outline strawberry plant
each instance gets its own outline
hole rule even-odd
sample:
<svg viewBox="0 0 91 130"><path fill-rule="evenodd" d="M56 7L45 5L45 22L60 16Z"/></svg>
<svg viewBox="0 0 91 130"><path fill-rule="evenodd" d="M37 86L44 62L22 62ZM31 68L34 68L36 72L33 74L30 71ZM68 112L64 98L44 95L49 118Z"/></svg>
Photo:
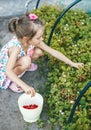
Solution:
<svg viewBox="0 0 91 130"><path fill-rule="evenodd" d="M84 12L83 11L75 10L69 10L61 20L57 26L54 32L50 45L53 48L61 52L73 61L76 62L83 62L85 65L83 69L81 68L78 70L69 66L46 53L45 54L48 60L46 64L47 72L48 72L47 76L46 87L46 94L45 98L46 108L48 116L48 123L53 125L54 123L54 126L61 126L62 128L63 129L68 128L68 130L75 130L73 129L80 130L90 130L91 126L91 89L88 90L82 98L79 103L76 109L73 120L71 124L67 125L67 121L71 111L73 105L76 99L80 92L91 79L91 17ZM44 39L46 44L47 44L51 29L56 19L62 10L62 8L57 8L53 6L44 6L34 11L40 18L45 24L45 28Z"/></svg>

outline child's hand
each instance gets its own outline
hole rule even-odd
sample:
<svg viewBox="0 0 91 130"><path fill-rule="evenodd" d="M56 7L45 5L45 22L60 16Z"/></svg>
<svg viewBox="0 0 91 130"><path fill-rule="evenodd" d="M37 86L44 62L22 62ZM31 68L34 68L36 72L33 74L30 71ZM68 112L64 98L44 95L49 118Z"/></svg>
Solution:
<svg viewBox="0 0 91 130"><path fill-rule="evenodd" d="M32 87L27 87L25 90L26 95L27 94L31 94L31 97L35 96L35 92L36 93L34 88Z"/></svg>
<svg viewBox="0 0 91 130"><path fill-rule="evenodd" d="M78 69L81 67L83 68L84 67L84 63L75 63L73 62L72 66Z"/></svg>

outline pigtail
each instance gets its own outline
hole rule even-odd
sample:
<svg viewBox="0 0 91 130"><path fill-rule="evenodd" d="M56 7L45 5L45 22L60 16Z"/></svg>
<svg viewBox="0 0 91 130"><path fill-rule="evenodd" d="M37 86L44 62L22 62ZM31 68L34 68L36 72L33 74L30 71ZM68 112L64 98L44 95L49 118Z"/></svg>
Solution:
<svg viewBox="0 0 91 130"><path fill-rule="evenodd" d="M11 19L8 24L8 28L11 33L16 33L16 31L19 19L18 17Z"/></svg>
<svg viewBox="0 0 91 130"><path fill-rule="evenodd" d="M19 17L16 17L10 20L8 24L8 28L10 32L15 34L19 40L19 38L23 38L25 35L25 37L29 37L29 39L32 39L33 37L37 32L40 27L44 25L43 24L39 19L38 16L37 16L34 14L27 14L29 15L24 15L24 16L17 18Z"/></svg>

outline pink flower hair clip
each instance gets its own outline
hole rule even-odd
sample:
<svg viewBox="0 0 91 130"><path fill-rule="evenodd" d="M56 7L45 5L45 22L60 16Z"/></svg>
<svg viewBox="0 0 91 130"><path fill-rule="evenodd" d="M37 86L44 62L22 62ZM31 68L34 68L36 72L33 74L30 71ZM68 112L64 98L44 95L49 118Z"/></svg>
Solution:
<svg viewBox="0 0 91 130"><path fill-rule="evenodd" d="M30 20L35 20L39 17L38 16L34 14L30 14L28 15Z"/></svg>

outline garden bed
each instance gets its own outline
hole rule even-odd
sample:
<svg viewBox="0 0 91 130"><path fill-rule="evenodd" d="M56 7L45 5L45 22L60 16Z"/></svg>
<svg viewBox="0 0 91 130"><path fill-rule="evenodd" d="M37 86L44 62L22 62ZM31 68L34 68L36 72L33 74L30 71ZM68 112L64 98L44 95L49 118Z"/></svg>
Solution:
<svg viewBox="0 0 91 130"><path fill-rule="evenodd" d="M62 129L68 128L70 130L75 130L73 129L80 130L90 130L91 126L91 96L91 88L88 90L82 98L77 107L72 121L70 127L67 126L67 121L71 111L73 105L80 92L91 79L91 46L90 48L91 42L91 17L84 12L83 11L75 10L69 10L61 20L57 26L53 35L50 45L53 48L61 52L75 62L83 62L85 65L83 69L81 68L78 70L72 67L71 67L47 54L46 55L47 63L46 67L48 72L46 87L45 101L48 117L48 122L46 123L52 124L52 128L56 125L62 126ZM45 24L45 33L44 37L46 44L47 44L50 32L55 21L58 16L63 9L60 6L57 10L55 7L51 6L44 6L39 9L34 11L44 22Z"/></svg>

